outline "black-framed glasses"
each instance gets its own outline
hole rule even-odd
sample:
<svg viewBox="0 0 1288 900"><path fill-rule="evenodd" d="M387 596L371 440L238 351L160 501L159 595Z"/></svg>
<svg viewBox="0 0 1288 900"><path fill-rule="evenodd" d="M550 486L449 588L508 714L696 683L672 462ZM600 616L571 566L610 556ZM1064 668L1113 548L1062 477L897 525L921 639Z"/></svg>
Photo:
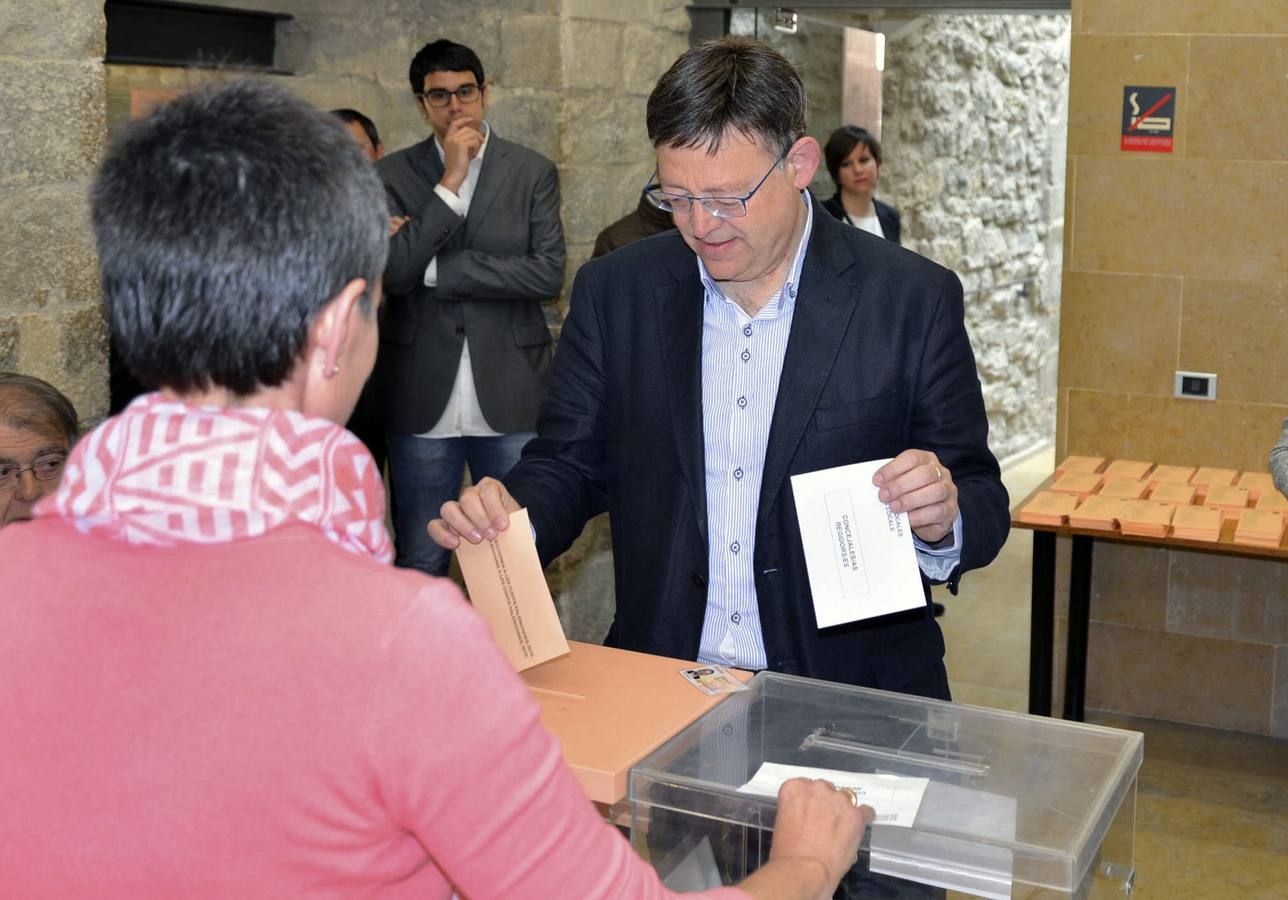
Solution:
<svg viewBox="0 0 1288 900"><path fill-rule="evenodd" d="M29 466L24 466L8 463L0 463L0 491L14 489L17 485L22 472L30 471L35 479L42 481L51 481L57 479L63 472L67 457L61 454L40 457Z"/></svg>
<svg viewBox="0 0 1288 900"><path fill-rule="evenodd" d="M747 213L747 203L763 185L770 175L786 159L785 154L776 160L758 183L745 195L732 197L712 196L695 196L669 193L661 190L656 180L657 170L648 184L644 187L643 193L652 204L661 210L675 214L688 215L691 211L691 205L695 200L713 217L722 219L744 217Z"/></svg>
<svg viewBox="0 0 1288 900"><path fill-rule="evenodd" d="M436 88L417 95L425 100L430 107L441 108L449 106L453 95L463 104L471 103L480 95L481 89L478 84L465 84L452 91Z"/></svg>

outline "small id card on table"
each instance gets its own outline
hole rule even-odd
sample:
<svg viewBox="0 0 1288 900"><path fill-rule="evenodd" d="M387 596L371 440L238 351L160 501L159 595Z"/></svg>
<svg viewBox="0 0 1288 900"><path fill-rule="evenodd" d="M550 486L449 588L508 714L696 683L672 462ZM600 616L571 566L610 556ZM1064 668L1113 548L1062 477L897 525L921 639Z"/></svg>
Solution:
<svg viewBox="0 0 1288 900"><path fill-rule="evenodd" d="M748 686L739 680L723 667L715 665L682 669L678 671L682 676L704 694L709 695L715 695L748 690Z"/></svg>

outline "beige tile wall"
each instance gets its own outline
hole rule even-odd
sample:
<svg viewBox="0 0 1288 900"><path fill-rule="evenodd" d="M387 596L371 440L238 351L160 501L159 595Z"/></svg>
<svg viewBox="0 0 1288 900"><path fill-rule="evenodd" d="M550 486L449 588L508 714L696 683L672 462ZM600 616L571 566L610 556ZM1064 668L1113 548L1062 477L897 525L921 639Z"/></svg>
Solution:
<svg viewBox="0 0 1288 900"><path fill-rule="evenodd" d="M1259 0L1073 0L1057 451L1263 470L1288 410L1288 118L1288 3ZM1088 706L1288 737L1288 564L1101 544L1095 554ZM1174 153L1122 153L1119 140L1123 87L1130 84L1177 87ZM1175 369L1218 373L1218 401L1177 400L1171 396Z"/></svg>

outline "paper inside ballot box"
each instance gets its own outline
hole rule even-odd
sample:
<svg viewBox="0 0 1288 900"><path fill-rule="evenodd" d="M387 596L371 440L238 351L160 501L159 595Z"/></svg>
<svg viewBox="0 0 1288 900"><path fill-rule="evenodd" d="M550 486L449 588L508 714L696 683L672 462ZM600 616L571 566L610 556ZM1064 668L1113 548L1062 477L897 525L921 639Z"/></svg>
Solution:
<svg viewBox="0 0 1288 900"><path fill-rule="evenodd" d="M925 606L925 596L907 514L894 512L878 498L878 488L871 482L876 471L890 460L876 460L791 476L791 482L816 620L820 629Z"/></svg>
<svg viewBox="0 0 1288 900"><path fill-rule="evenodd" d="M473 544L463 540L456 551L471 603L488 623L494 639L518 672L568 653L569 648L541 567L527 511L523 509L511 514L508 528L494 540Z"/></svg>
<svg viewBox="0 0 1288 900"><path fill-rule="evenodd" d="M711 708L736 694L706 695L682 676L681 670L699 665L693 662L571 641L569 655L525 671L520 676L541 708L542 725L559 740L565 759L588 797L597 803L612 804L625 797L629 769ZM747 682L751 673L729 669L734 678Z"/></svg>

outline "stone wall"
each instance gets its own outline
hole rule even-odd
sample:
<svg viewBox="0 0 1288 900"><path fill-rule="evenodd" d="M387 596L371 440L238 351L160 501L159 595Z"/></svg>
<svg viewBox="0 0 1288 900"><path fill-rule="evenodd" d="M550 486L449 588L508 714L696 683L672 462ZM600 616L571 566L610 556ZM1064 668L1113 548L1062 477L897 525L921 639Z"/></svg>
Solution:
<svg viewBox="0 0 1288 900"><path fill-rule="evenodd" d="M97 266L89 232L86 190L104 141L103 20L102 5L70 0L43 0L0 5L0 64L6 74L0 82L0 105L6 112L0 120L0 370L15 370L44 378L66 393L84 419L102 415L107 406L105 329L98 303Z"/></svg>
<svg viewBox="0 0 1288 900"><path fill-rule="evenodd" d="M1054 436L1069 45L1068 16L926 16L888 36L885 60L883 163L879 196L901 209L904 245L956 271L967 289L967 317L991 425L991 446L1001 458L1050 440Z"/></svg>
<svg viewBox="0 0 1288 900"><path fill-rule="evenodd" d="M266 9L293 15L293 20L279 26L279 65L296 74L273 77L302 97L324 108L347 106L363 111L377 122L387 152L424 140L429 130L417 111L406 75L411 58L424 43L442 36L466 44L479 54L491 87L487 117L499 134L534 148L555 161L560 171L568 261L565 284L590 254L597 232L632 209L654 165L644 126L644 102L659 76L687 46L689 19L682 3L659 0L509 0L504 4L472 5L432 0L214 0L213 5ZM129 66L108 66L109 98L115 120L127 106L129 90L190 86L216 76L199 71ZM563 299L552 309L552 325L562 320Z"/></svg>

